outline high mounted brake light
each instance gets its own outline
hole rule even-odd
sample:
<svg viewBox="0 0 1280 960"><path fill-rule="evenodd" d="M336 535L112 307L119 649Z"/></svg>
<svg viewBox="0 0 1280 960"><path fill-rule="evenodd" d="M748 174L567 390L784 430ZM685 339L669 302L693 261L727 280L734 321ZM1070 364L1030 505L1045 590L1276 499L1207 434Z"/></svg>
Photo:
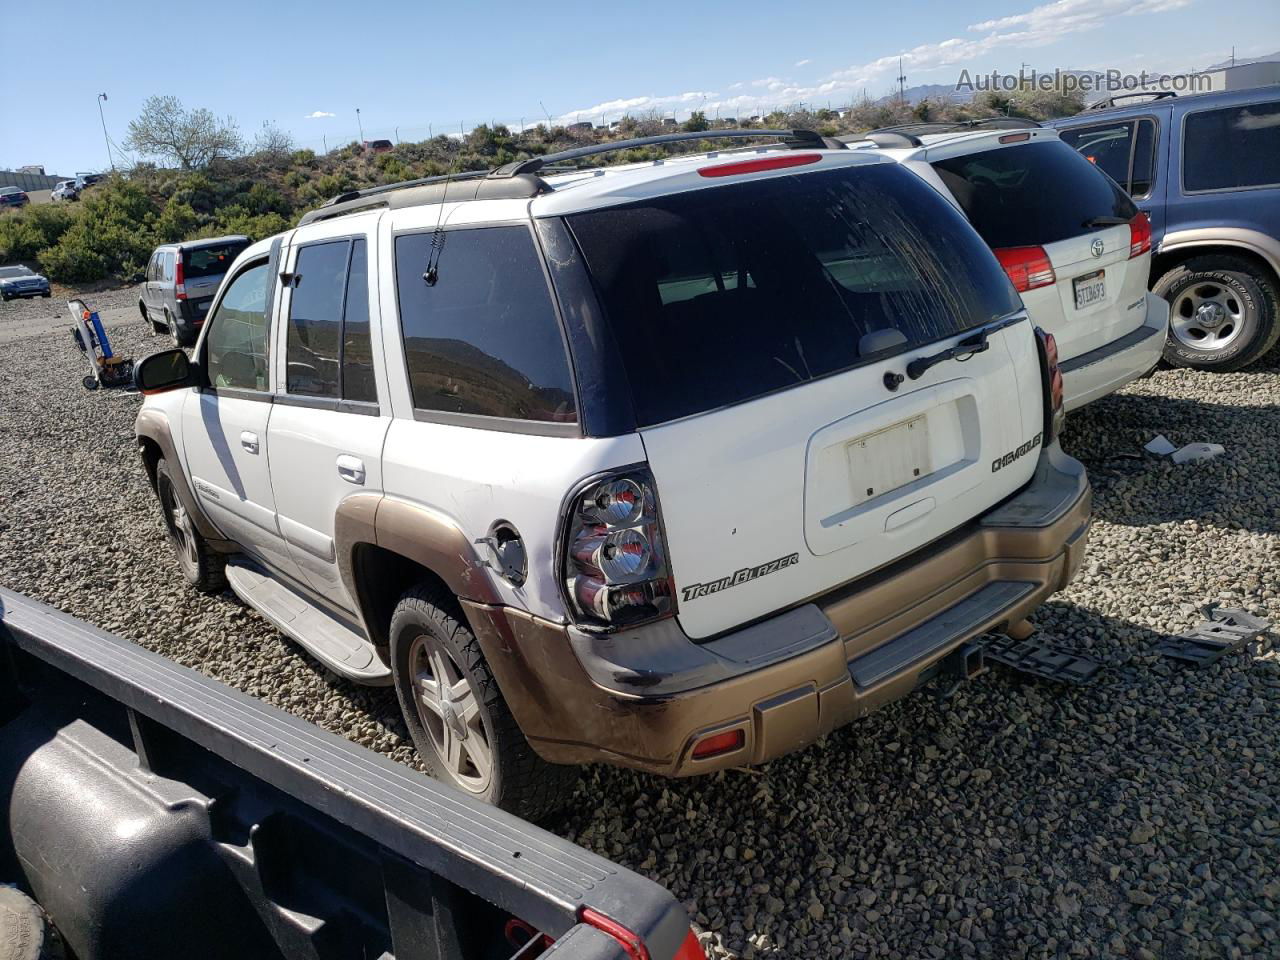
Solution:
<svg viewBox="0 0 1280 960"><path fill-rule="evenodd" d="M1152 231L1149 216L1144 212L1140 212L1129 222L1130 232L1130 247L1129 258L1131 259L1149 251L1152 245Z"/></svg>
<svg viewBox="0 0 1280 960"><path fill-rule="evenodd" d="M569 498L561 571L569 608L576 623L604 630L673 616L676 605L662 530L655 483L645 467L631 467L588 481Z"/></svg>
<svg viewBox="0 0 1280 960"><path fill-rule="evenodd" d="M821 154L786 154L744 161L714 165L698 168L699 176L710 178L725 177L812 164L822 160Z"/></svg>
<svg viewBox="0 0 1280 960"><path fill-rule="evenodd" d="M1003 144L1026 141L1030 139L1031 133L1027 132L1012 134L1007 134L999 137L998 142Z"/></svg>

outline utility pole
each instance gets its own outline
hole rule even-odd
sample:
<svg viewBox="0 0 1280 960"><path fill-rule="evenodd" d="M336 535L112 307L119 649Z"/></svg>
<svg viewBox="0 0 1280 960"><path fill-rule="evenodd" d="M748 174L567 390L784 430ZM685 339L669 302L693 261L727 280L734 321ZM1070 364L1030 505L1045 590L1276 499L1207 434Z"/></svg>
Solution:
<svg viewBox="0 0 1280 960"><path fill-rule="evenodd" d="M356 108L355 112L356 112L360 136L360 139L363 145L364 138L361 118L360 113L360 108Z"/></svg>
<svg viewBox="0 0 1280 960"><path fill-rule="evenodd" d="M400 139L398 131L398 125L394 128L397 145L400 143Z"/></svg>
<svg viewBox="0 0 1280 960"><path fill-rule="evenodd" d="M903 66L903 59L900 55L899 61L900 69L898 79L900 90L900 104L905 104L905 82L906 78Z"/></svg>
<svg viewBox="0 0 1280 960"><path fill-rule="evenodd" d="M97 100L104 136L104 142L106 146L109 159L109 164L113 172L115 171L115 166L106 127L102 104L108 99L106 92L98 94Z"/></svg>

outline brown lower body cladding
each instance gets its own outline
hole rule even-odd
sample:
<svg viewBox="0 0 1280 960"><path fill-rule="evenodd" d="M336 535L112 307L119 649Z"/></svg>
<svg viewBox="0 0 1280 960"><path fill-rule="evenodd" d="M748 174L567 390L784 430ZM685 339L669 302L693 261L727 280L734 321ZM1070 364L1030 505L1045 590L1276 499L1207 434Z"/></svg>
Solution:
<svg viewBox="0 0 1280 960"><path fill-rule="evenodd" d="M687 776L770 759L797 750L823 735L913 691L938 664L973 637L1017 625L1043 601L1070 581L1083 558L1089 525L1091 495L1081 467L1055 449L1033 480L1066 464L1072 472L1064 493L1063 474L1054 472L1051 497L1021 494L985 517L884 570L809 601L830 622L825 634L802 652L780 658L745 658L768 665L731 671L722 679L652 696L636 685L602 683L600 670L589 670L572 640L571 629L507 607L466 603L468 616L516 720L537 752L548 761L569 764L606 762L670 776ZM708 735L741 729L742 746L704 760L692 757L694 744Z"/></svg>

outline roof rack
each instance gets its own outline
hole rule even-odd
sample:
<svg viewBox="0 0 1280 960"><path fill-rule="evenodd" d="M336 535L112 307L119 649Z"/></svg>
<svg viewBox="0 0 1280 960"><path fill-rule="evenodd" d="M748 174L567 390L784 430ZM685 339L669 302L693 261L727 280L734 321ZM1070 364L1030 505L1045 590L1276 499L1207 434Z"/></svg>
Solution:
<svg viewBox="0 0 1280 960"><path fill-rule="evenodd" d="M762 137L782 138L786 147L794 149L846 149L846 145L837 139L824 137L815 131L803 130L753 129L729 129L725 130L686 131L591 145L510 163L492 171L491 178L502 178L535 173L547 166L609 153L664 144L702 140Z"/></svg>
<svg viewBox="0 0 1280 960"><path fill-rule="evenodd" d="M1120 101L1143 97L1147 97L1151 101L1177 97L1178 93L1174 91L1135 91L1130 93L1115 94L1101 99L1092 103L1085 108L1088 111L1108 109L1117 106Z"/></svg>
<svg viewBox="0 0 1280 960"><path fill-rule="evenodd" d="M796 149L847 149L844 143L808 130L733 129L696 132L680 132L593 145L513 162L493 170L474 170L382 185L340 194L300 218L297 226L380 207L394 208L452 201L483 199L527 199L552 190L537 172L569 172L579 168L548 169L556 165L591 156L655 145L707 139L761 137L783 138L785 147Z"/></svg>

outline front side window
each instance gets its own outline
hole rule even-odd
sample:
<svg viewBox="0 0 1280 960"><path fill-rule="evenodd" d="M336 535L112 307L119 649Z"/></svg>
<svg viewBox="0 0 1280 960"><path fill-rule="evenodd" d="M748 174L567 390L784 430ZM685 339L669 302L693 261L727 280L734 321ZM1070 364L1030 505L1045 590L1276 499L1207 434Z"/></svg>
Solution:
<svg viewBox="0 0 1280 960"><path fill-rule="evenodd" d="M1185 191L1190 192L1274 185L1280 185L1280 101L1224 109L1201 111L1186 115L1184 130L1183 182Z"/></svg>
<svg viewBox="0 0 1280 960"><path fill-rule="evenodd" d="M521 226L446 231L434 285L423 277L433 239L429 233L402 235L396 239L396 273L401 325L415 408L422 410L561 423L577 422L571 375L557 316L529 228Z"/></svg>
<svg viewBox="0 0 1280 960"><path fill-rule="evenodd" d="M909 172L891 163L773 177L680 193L566 217L601 299L625 372L639 426L647 426L733 404L815 380L881 356L885 338L862 339L872 332L898 330L903 350L931 342L1019 310L1018 296L988 249L951 204Z"/></svg>
<svg viewBox="0 0 1280 960"><path fill-rule="evenodd" d="M207 324L209 328L205 336L205 367L210 385L216 388L232 388L264 392L269 389L269 322L266 314L268 283L268 263L264 260L239 273L231 282Z"/></svg>
<svg viewBox="0 0 1280 960"><path fill-rule="evenodd" d="M934 168L985 241L994 248L1050 244L1106 227L1105 218L1131 220L1138 210L1122 189L1066 144L1055 138L933 161Z"/></svg>

